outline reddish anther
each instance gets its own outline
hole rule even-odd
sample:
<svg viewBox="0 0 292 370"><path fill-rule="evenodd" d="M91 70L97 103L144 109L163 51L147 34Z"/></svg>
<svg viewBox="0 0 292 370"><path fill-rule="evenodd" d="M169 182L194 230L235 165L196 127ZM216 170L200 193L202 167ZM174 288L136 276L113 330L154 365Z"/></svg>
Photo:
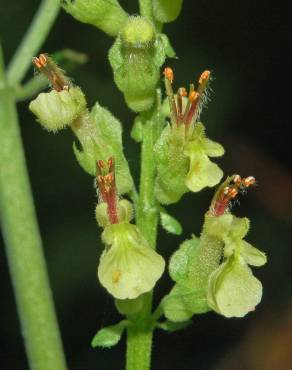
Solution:
<svg viewBox="0 0 292 370"><path fill-rule="evenodd" d="M118 223L117 202L117 196L115 178L115 170L114 161L111 156L106 164L103 160L96 161L96 181L101 197L102 201L107 204L107 210L110 222L113 224Z"/></svg>
<svg viewBox="0 0 292 370"><path fill-rule="evenodd" d="M47 54L41 54L37 57L32 58L32 62L36 68L46 76L46 77L50 82L53 88L54 89L59 92L63 90L68 90L69 88L69 80L67 79L62 71Z"/></svg>
<svg viewBox="0 0 292 370"><path fill-rule="evenodd" d="M216 192L214 197L211 203L211 206L209 212L214 216L220 216L229 211L232 201L232 200L236 198L239 193L245 193L246 189L250 186L255 184L255 178L251 176L246 178L242 178L238 175L234 175L226 179L226 181L221 185Z"/></svg>

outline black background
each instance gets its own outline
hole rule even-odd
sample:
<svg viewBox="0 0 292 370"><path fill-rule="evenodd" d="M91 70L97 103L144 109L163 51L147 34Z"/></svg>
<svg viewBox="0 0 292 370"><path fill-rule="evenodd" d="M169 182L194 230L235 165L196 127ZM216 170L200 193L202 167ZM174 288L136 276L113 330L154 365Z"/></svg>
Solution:
<svg viewBox="0 0 292 370"><path fill-rule="evenodd" d="M224 157L218 161L226 174L239 173L244 176L254 175L259 185L241 200L241 204L234 209L234 214L251 218L251 228L247 240L268 253L268 265L254 272L264 283L264 298L255 311L243 319L226 319L213 313L194 317L193 326L174 334L155 332L153 352L153 370L198 370L213 369L284 370L292 369L292 317L291 283L292 263L291 225L292 221L292 202L290 84L289 80L291 59L289 51L291 11L279 2L255 1L243 1L185 0L182 13L176 22L166 25L165 29L179 58L167 62L175 71L177 87L186 85L205 69L211 69L214 75L212 101L201 116L210 137L222 143L227 151ZM72 151L72 134L68 131L53 135L39 128L25 102L19 104L19 115L30 176L48 264L48 268L70 370L123 369L125 344L124 340L112 350L92 350L90 340L99 328L116 322L119 318L111 299L96 281L96 268L102 248L94 218L94 205L96 201L91 178L83 172L74 159ZM79 23L62 11L41 51L50 53L68 47L87 54L90 61L72 74L75 83L82 87L91 106L97 99L123 121L125 151L137 180L139 167L139 146L128 137L134 116L126 107L122 96L113 83L111 70L107 58L107 52L114 40L93 27ZM0 287L1 301L0 370L25 370L27 367L3 245L0 250ZM181 221L184 227L184 235L177 237L160 232L158 248L167 258L190 233L199 233L203 218L213 193L212 188L197 195L187 194L179 204L169 207L169 211ZM0 0L0 35L8 63L30 22L39 2L35 0ZM156 301L169 290L171 283L166 273L155 292ZM128 13L135 14L139 10L135 1L120 1ZM33 77L32 68L26 78Z"/></svg>

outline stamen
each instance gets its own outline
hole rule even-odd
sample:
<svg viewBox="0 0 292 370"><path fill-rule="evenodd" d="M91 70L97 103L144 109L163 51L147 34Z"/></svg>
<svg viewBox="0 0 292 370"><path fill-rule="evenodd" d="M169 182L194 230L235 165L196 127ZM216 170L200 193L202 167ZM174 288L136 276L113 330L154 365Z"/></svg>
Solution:
<svg viewBox="0 0 292 370"><path fill-rule="evenodd" d="M53 88L57 91L68 90L70 85L69 81L66 77L62 71L47 54L40 54L39 57L33 57L32 62L35 66L41 72L45 75L52 85Z"/></svg>
<svg viewBox="0 0 292 370"><path fill-rule="evenodd" d="M194 89L194 85L192 84L190 84L189 90L189 94L188 101L186 107L184 111L184 115L183 116L182 121L185 123L189 110L191 106L192 101L194 100L192 98L194 91L195 93Z"/></svg>
<svg viewBox="0 0 292 370"><path fill-rule="evenodd" d="M177 96L177 103L178 119L178 123L180 123L182 122L183 114L183 97L187 96L187 92L185 88L183 87L182 87L178 89Z"/></svg>
<svg viewBox="0 0 292 370"><path fill-rule="evenodd" d="M165 76L170 82L172 84L174 79L174 75L173 71L170 67L166 67L164 70L164 74Z"/></svg>
<svg viewBox="0 0 292 370"><path fill-rule="evenodd" d="M192 123L194 115L195 112L199 101L199 95L197 92L194 91L190 94L189 99L190 103L191 101L191 105L188 113L187 114L186 118L184 122L187 127Z"/></svg>
<svg viewBox="0 0 292 370"><path fill-rule="evenodd" d="M240 175L234 175L227 178L219 187L215 194L211 203L209 213L215 216L220 216L227 212L230 208L232 204L234 199L236 198L239 193L246 193L246 188L250 186L255 184L255 179L252 175L246 178L241 178Z"/></svg>
<svg viewBox="0 0 292 370"><path fill-rule="evenodd" d="M170 113L171 121L173 125L177 125L178 123L178 117L177 108L173 91L172 87L173 77L173 72L171 68L168 67L164 69L165 80L165 84L166 92L168 97L170 108Z"/></svg>
<svg viewBox="0 0 292 370"><path fill-rule="evenodd" d="M110 221L113 224L118 223L117 204L117 199L115 179L115 174L114 161L112 157L108 159L107 167L104 161L100 160L96 162L96 182L100 192L103 203L104 201L107 205L107 210Z"/></svg>
<svg viewBox="0 0 292 370"><path fill-rule="evenodd" d="M194 114L194 121L196 122L198 120L202 110L202 108L208 101L208 87L210 80L211 76L211 72L207 70L201 74L201 75L199 79L198 93L200 94L200 100L195 113Z"/></svg>

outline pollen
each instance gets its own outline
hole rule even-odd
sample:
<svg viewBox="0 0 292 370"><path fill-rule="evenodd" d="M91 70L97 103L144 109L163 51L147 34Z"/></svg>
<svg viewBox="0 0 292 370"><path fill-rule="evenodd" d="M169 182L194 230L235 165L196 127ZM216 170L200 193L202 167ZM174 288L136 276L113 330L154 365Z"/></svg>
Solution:
<svg viewBox="0 0 292 370"><path fill-rule="evenodd" d="M164 70L164 74L166 78L171 82L169 83L173 83L174 78L174 74L172 69L170 67L166 67Z"/></svg>
<svg viewBox="0 0 292 370"><path fill-rule="evenodd" d="M211 72L209 70L205 70L201 75L199 79L199 83L200 85L204 83L208 82L208 81L210 78Z"/></svg>
<svg viewBox="0 0 292 370"><path fill-rule="evenodd" d="M112 282L114 283L118 283L120 279L121 275L121 274L120 270L115 270L112 275Z"/></svg>

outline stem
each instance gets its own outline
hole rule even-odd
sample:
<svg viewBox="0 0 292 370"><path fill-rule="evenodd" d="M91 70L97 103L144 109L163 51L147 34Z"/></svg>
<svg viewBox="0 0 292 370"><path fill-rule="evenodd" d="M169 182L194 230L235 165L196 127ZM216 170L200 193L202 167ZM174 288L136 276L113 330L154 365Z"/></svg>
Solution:
<svg viewBox="0 0 292 370"><path fill-rule="evenodd" d="M142 145L141 162L140 190L137 213L137 224L139 228L151 247L155 249L156 244L158 217L158 210L157 203L154 196L155 165L153 147L158 137L160 130L160 123L156 109L142 117L144 121L143 141ZM146 293L144 297L143 307L140 313L128 318L134 323L128 328L127 347L127 370L150 370L153 329L151 318L152 298L152 293Z"/></svg>
<svg viewBox="0 0 292 370"><path fill-rule="evenodd" d="M43 0L36 13L30 27L17 50L9 66L7 74L7 80L11 86L15 86L20 83L31 64L31 59L39 49L46 38L59 11L60 7L60 0Z"/></svg>
<svg viewBox="0 0 292 370"><path fill-rule="evenodd" d="M140 12L141 15L150 19L151 20L153 20L153 14L152 1L150 0L139 0L139 4Z"/></svg>
<svg viewBox="0 0 292 370"><path fill-rule="evenodd" d="M16 87L14 92L15 96L15 97L18 102L21 101L27 100L32 98L43 89L49 85L47 78L42 75L37 75L28 81L25 85Z"/></svg>
<svg viewBox="0 0 292 370"><path fill-rule="evenodd" d="M13 97L13 93L5 79L4 72L4 65L0 47L0 178L0 215L8 262L22 328L26 349L31 370L65 370L66 366L49 284L41 242L26 166L22 143L18 125L18 121L15 102Z"/></svg>

